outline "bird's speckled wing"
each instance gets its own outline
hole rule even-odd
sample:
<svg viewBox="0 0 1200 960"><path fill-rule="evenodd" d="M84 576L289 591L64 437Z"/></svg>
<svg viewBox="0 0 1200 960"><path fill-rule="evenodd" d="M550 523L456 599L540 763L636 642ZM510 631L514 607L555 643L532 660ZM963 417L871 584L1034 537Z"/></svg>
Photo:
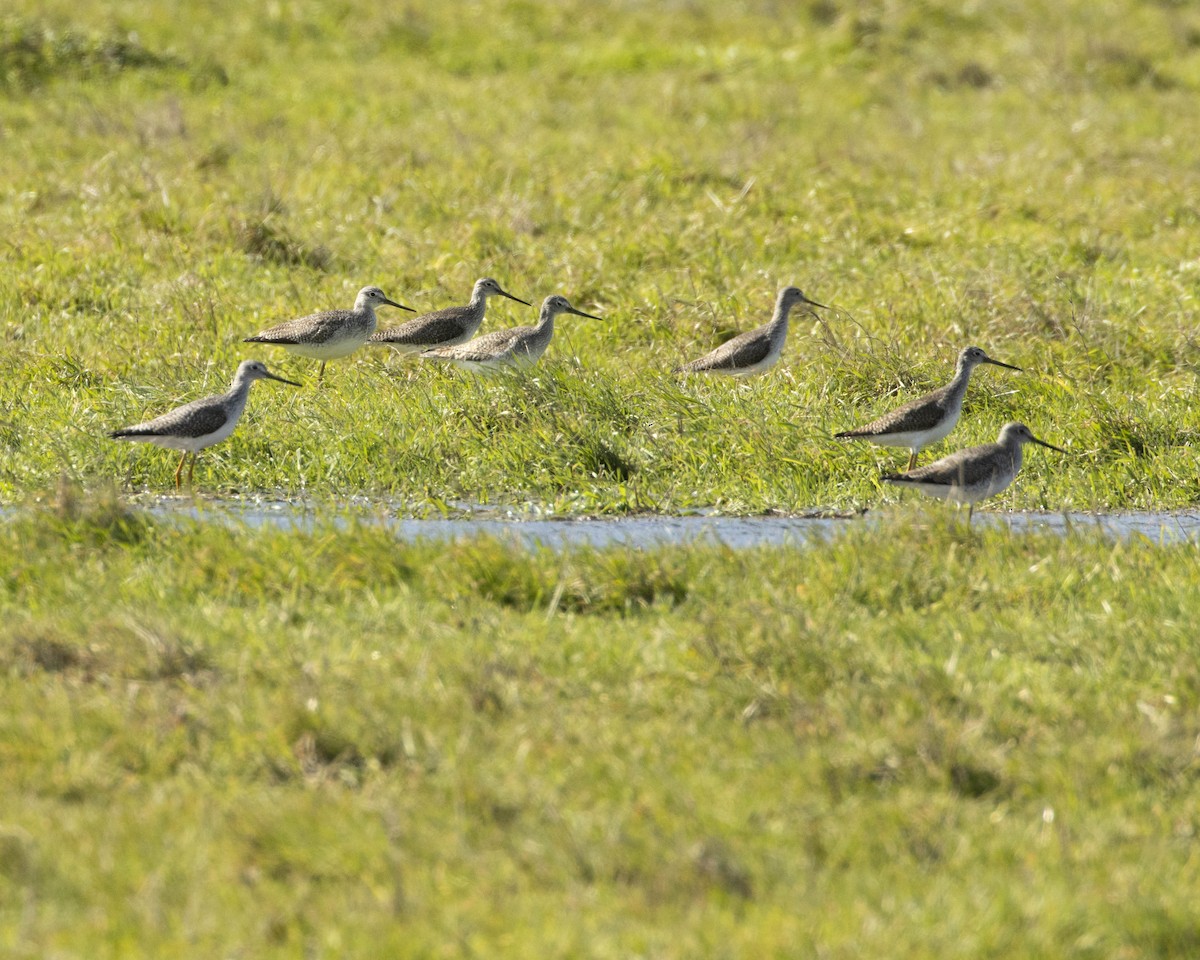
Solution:
<svg viewBox="0 0 1200 960"><path fill-rule="evenodd" d="M938 425L945 416L946 410L945 404L949 388L943 388L909 402L861 427L835 434L836 438L853 438L923 431L932 429Z"/></svg>
<svg viewBox="0 0 1200 960"><path fill-rule="evenodd" d="M460 345L441 348L425 352L420 356L433 359L445 359L472 362L486 362L503 356L533 331L533 327L523 326L490 333Z"/></svg>
<svg viewBox="0 0 1200 960"><path fill-rule="evenodd" d="M706 355L693 361L683 364L679 370L686 372L716 371L749 367L764 360L770 351L770 339L764 327L739 334Z"/></svg>
<svg viewBox="0 0 1200 960"><path fill-rule="evenodd" d="M315 314L281 323L244 340L244 342L257 342L279 344L323 344L345 329L346 324L354 318L354 311L334 310Z"/></svg>
<svg viewBox="0 0 1200 960"><path fill-rule="evenodd" d="M418 347L422 346L433 347L461 336L468 325L471 318L469 309L460 306L435 311L412 319L398 326L375 333L367 342L376 343L388 343Z"/></svg>
<svg viewBox="0 0 1200 960"><path fill-rule="evenodd" d="M992 443L960 450L928 465L899 475L887 475L882 478L886 481L900 483L916 483L932 485L971 487L983 484L998 472L997 467L1006 461L996 458L1004 449L1000 444Z"/></svg>
<svg viewBox="0 0 1200 960"><path fill-rule="evenodd" d="M212 396L193 401L149 421L115 431L110 436L115 439L131 437L174 436L190 438L202 437L215 432L226 424L229 417L221 396Z"/></svg>

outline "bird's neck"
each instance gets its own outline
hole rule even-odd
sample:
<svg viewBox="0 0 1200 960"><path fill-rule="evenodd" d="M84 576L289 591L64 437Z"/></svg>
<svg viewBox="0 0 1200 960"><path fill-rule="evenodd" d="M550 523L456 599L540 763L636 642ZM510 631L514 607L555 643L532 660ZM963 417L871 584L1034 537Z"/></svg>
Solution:
<svg viewBox="0 0 1200 960"><path fill-rule="evenodd" d="M1011 440L1005 444L1008 452L1011 458L1014 473L1018 472L1021 468L1023 461L1023 450L1024 444L1017 440Z"/></svg>
<svg viewBox="0 0 1200 960"><path fill-rule="evenodd" d="M780 301L776 305L772 319L769 324L772 328L781 328L786 330L789 320L791 305Z"/></svg>
<svg viewBox="0 0 1200 960"><path fill-rule="evenodd" d="M960 395L964 394L967 387L974 368L971 364L959 363L956 368L955 374L948 387L950 393Z"/></svg>
<svg viewBox="0 0 1200 960"><path fill-rule="evenodd" d="M249 391L251 385L254 381L252 377L240 374L236 374L227 393L228 400L237 403L244 403Z"/></svg>

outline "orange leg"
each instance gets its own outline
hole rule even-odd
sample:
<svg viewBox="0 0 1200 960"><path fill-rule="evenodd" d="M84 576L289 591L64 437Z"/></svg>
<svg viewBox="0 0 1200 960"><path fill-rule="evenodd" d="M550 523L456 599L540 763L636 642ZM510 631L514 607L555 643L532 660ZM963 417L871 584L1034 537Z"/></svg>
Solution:
<svg viewBox="0 0 1200 960"><path fill-rule="evenodd" d="M185 451L182 455L174 475L175 485L176 489L180 488L181 484L182 472L184 464L187 458L187 452Z"/></svg>
<svg viewBox="0 0 1200 960"><path fill-rule="evenodd" d="M194 471L198 454L193 453L191 459L190 468L189 466L188 483L190 489L193 485Z"/></svg>
<svg viewBox="0 0 1200 960"><path fill-rule="evenodd" d="M906 471L910 471L914 469L916 465L918 454L917 450L910 450L910 457Z"/></svg>

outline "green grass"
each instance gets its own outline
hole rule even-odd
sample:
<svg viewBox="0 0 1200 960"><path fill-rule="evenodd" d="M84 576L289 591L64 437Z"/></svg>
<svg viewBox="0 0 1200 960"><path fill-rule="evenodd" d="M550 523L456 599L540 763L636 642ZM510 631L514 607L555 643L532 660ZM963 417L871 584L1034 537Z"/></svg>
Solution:
<svg viewBox="0 0 1200 960"><path fill-rule="evenodd" d="M1070 454L1035 451L997 508L1177 509L1197 501L1195 408L1200 10L1181 2L643 2L184 3L12 0L0 18L0 216L5 224L0 294L0 954L16 957L848 957L1193 958L1197 949L1198 547L964 528L919 507L801 549L531 552L491 541L406 545L328 505L353 496L430 514L461 501L575 513L851 509L880 501L876 478L905 455L833 442L830 436L948 378L955 353L970 342L1027 372L981 369L950 447L992 439L1003 421L1019 418ZM347 306L366 282L422 310L462 301L481 274L532 301L557 292L605 320L567 319L533 377L480 383L373 352L331 365L324 390L312 389L315 365L240 342L270 323L325 306ZM155 520L123 503L170 487L172 455L106 440L105 432L224 385L248 355L308 385L259 385L236 435L200 458L199 489L220 496L279 496L317 506L306 533ZM836 307L822 324L798 320L779 368L751 385L671 379L669 367L762 320L787 282ZM500 302L483 329L531 320L531 310Z"/></svg>
<svg viewBox="0 0 1200 960"><path fill-rule="evenodd" d="M567 512L712 507L730 511L859 507L881 498L874 479L904 455L832 442L830 436L948 378L956 350L973 341L1028 373L984 372L973 386L962 425L939 450L992 439L1005 419L1020 418L1072 455L1033 457L1004 507L1175 508L1196 501L1194 309L1200 193L1193 155L1200 70L1200 11L1175 3L775 3L648 5L625 2L414 4L393 12L355 3L257 7L16 1L0 24L6 266L0 287L0 501L19 502L66 475L86 485L158 490L170 485L171 456L104 440L104 432L225 384L239 359L252 354L311 382L313 364L240 342L265 325L313 309L347 304L367 281L421 310L463 301L477 275L493 274L526 300L559 291L604 321L567 319L532 383L480 386L375 352L332 365L325 392L258 389L237 435L205 456L197 476L211 492L377 496L427 505L450 500L534 503ZM777 288L792 281L836 308L824 326L796 323L781 367L753 385L673 382L668 367L767 317ZM532 320L532 310L497 303L484 329Z"/></svg>
<svg viewBox="0 0 1200 960"><path fill-rule="evenodd" d="M0 582L0 761L6 773L0 829L0 938L8 957L483 956L1194 957L1200 681L1192 637L1200 612L1197 547L962 530L940 520L852 530L828 544L802 549L530 552L486 540L399 547L384 530L358 525L299 533L149 522L113 503L72 503L0 525L0 550L11 559Z"/></svg>

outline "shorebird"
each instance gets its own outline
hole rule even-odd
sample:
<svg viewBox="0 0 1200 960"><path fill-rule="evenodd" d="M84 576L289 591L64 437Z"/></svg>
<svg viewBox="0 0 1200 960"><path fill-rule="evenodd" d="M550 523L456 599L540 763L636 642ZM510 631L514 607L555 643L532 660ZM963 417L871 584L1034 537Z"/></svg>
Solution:
<svg viewBox="0 0 1200 960"><path fill-rule="evenodd" d="M261 361L246 360L239 365L228 392L193 401L151 420L111 432L109 436L114 439L153 443L161 447L183 451L174 476L176 489L180 486L183 467L188 455L192 457L188 480L191 486L197 456L200 450L226 439L234 430L245 408L251 384L256 380L269 379L296 386L301 385L271 373Z"/></svg>
<svg viewBox="0 0 1200 960"><path fill-rule="evenodd" d="M602 318L577 310L563 296L553 295L546 298L541 307L539 322L536 326L522 326L493 332L462 344L426 351L419 355L425 359L447 360L476 373L490 372L502 368L514 368L533 365L545 351L553 336L555 318L558 314L567 313L598 320Z"/></svg>
<svg viewBox="0 0 1200 960"><path fill-rule="evenodd" d="M962 350L958 357L955 374L950 383L943 387L908 403L862 427L834 434L837 439L864 439L878 445L904 447L910 449L910 457L906 470L915 468L919 450L947 437L959 419L966 390L973 370L981 364L989 364L1020 371L1021 368L991 359L980 347L971 346Z"/></svg>
<svg viewBox="0 0 1200 960"><path fill-rule="evenodd" d="M376 306L388 305L412 312L417 311L389 299L378 286L368 286L361 289L357 295L353 309L326 311L281 323L244 340L248 342L278 345L302 356L321 360L318 382L323 381L326 361L348 355L364 344L376 329Z"/></svg>
<svg viewBox="0 0 1200 960"><path fill-rule="evenodd" d="M684 373L701 372L722 374L743 377L764 372L774 366L780 356L788 331L788 318L791 309L798 304L813 308L829 309L824 305L812 300L796 287L790 286L782 289L778 295L772 320L764 326L739 334L704 356L676 367L674 371Z"/></svg>
<svg viewBox="0 0 1200 960"><path fill-rule="evenodd" d="M970 524L974 504L980 500L1005 490L1013 481L1022 466L1022 448L1025 443L1034 443L1065 454L1063 449L1036 438L1024 423L1009 422L1001 429L997 442L960 450L921 468L901 474L884 475L881 480L898 486L916 489L929 496L969 505L968 524Z"/></svg>
<svg viewBox="0 0 1200 960"><path fill-rule="evenodd" d="M377 332L368 339L370 343L389 345L406 354L419 353L425 350L456 345L469 341L479 328L484 318L488 296L498 295L529 306L533 305L505 291L494 278L480 278L474 285L470 302L464 306L454 306L419 316L397 327Z"/></svg>

